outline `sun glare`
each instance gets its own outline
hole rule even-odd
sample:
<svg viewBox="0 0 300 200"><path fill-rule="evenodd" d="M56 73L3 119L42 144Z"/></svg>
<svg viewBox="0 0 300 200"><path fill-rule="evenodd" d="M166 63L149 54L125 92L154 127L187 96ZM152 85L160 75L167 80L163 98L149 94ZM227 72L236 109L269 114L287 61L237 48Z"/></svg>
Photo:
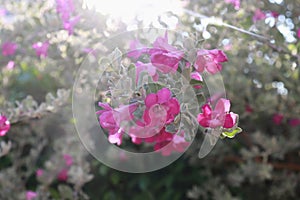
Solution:
<svg viewBox="0 0 300 200"><path fill-rule="evenodd" d="M182 9L182 1L178 0L84 0L85 6L89 9L94 9L98 12L109 15L114 18L117 18L128 24L132 22L136 18L144 21L145 24L150 23L156 20L158 16L162 15L162 14L170 11L176 14L180 14Z"/></svg>

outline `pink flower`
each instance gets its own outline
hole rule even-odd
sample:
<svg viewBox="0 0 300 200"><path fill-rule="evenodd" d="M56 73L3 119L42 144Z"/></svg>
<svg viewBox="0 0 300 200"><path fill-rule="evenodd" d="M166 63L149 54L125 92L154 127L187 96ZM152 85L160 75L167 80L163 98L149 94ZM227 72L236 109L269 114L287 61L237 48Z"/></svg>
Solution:
<svg viewBox="0 0 300 200"><path fill-rule="evenodd" d="M12 42L5 42L2 46L2 54L3 56L7 56L14 55L16 51L17 47L17 44Z"/></svg>
<svg viewBox="0 0 300 200"><path fill-rule="evenodd" d="M252 18L253 23L254 22L265 19L266 18L266 14L259 9L256 9L253 17Z"/></svg>
<svg viewBox="0 0 300 200"><path fill-rule="evenodd" d="M127 56L135 59L138 59L142 54L147 53L148 53L148 49L143 45L141 44L139 40L133 40L130 44L130 50L127 54Z"/></svg>
<svg viewBox="0 0 300 200"><path fill-rule="evenodd" d="M284 118L284 116L285 115L281 114L276 113L278 114L274 114L272 119L273 121L276 125L280 125L282 122Z"/></svg>
<svg viewBox="0 0 300 200"><path fill-rule="evenodd" d="M69 167L73 164L73 160L72 156L68 154L64 154L63 157L65 161L66 166Z"/></svg>
<svg viewBox="0 0 300 200"><path fill-rule="evenodd" d="M166 142L166 141L170 142L173 138L173 134L166 131L165 128L162 128L159 133L150 137L146 138L145 137L145 142L150 143L155 143L153 142L159 143Z"/></svg>
<svg viewBox="0 0 300 200"><path fill-rule="evenodd" d="M297 36L300 40L300 28L298 28L297 32Z"/></svg>
<svg viewBox="0 0 300 200"><path fill-rule="evenodd" d="M0 114L0 136L5 136L8 131L9 131L10 127L10 123L7 119L6 116Z"/></svg>
<svg viewBox="0 0 300 200"><path fill-rule="evenodd" d="M49 46L50 45L48 41L44 42L43 43L41 42L34 43L32 46L33 49L35 49L36 53L37 56L40 57L47 57L47 54Z"/></svg>
<svg viewBox="0 0 300 200"><path fill-rule="evenodd" d="M179 114L180 110L180 106L178 100L172 96L171 92L168 88L163 88L156 93L152 93L148 94L144 101L146 108L143 114L143 121L137 121L135 126L131 127L130 131L130 135L133 139L133 142L137 143L142 142L138 139L143 138L150 138L161 131L164 126L173 122L175 117Z"/></svg>
<svg viewBox="0 0 300 200"><path fill-rule="evenodd" d="M224 62L225 62L228 60L226 55L225 54L222 50L215 49L211 50L206 50L202 49L204 50L200 50L197 52L197 56L195 64L195 68L198 72L202 73L205 68L209 73L214 74L222 70L222 65L219 63Z"/></svg>
<svg viewBox="0 0 300 200"><path fill-rule="evenodd" d="M220 99L219 99L216 105L214 110L212 110L211 106L207 104L203 105L202 108L202 113L199 114L197 118L198 121L201 126L206 127L215 128L220 127L227 128L231 128L236 124L237 120L237 114L236 114L232 112L229 113L230 107L230 101L226 99L222 98Z"/></svg>
<svg viewBox="0 0 300 200"><path fill-rule="evenodd" d="M36 172L36 176L39 177L40 177L44 174L44 170L42 169L38 169Z"/></svg>
<svg viewBox="0 0 300 200"><path fill-rule="evenodd" d="M198 80L199 81L203 81L202 76L201 77L200 73L195 71L196 72L192 72L190 75L191 79ZM194 88L196 89L200 89L203 87L200 85L195 85Z"/></svg>
<svg viewBox="0 0 300 200"><path fill-rule="evenodd" d="M270 11L270 15L274 18L277 18L279 15L280 14L275 11Z"/></svg>
<svg viewBox="0 0 300 200"><path fill-rule="evenodd" d="M125 121L126 120L128 121L133 119L133 113L137 107L135 104L125 105L115 109L112 108L106 103L99 102L98 105L104 109L97 112L97 114L100 114L99 119L101 127L107 129L113 130L120 127L121 122Z"/></svg>
<svg viewBox="0 0 300 200"><path fill-rule="evenodd" d="M226 3L229 3L233 5L236 10L238 10L240 7L240 0L225 0Z"/></svg>
<svg viewBox="0 0 300 200"><path fill-rule="evenodd" d="M3 8L0 8L0 17L5 16L7 14L7 10Z"/></svg>
<svg viewBox="0 0 300 200"><path fill-rule="evenodd" d="M294 118L289 120L289 125L293 127L299 126L300 124L300 119Z"/></svg>
<svg viewBox="0 0 300 200"><path fill-rule="evenodd" d="M69 35L72 35L74 31L74 27L80 20L80 16L75 16L77 17L74 17L70 19L63 21L63 26L65 30L67 30Z"/></svg>
<svg viewBox="0 0 300 200"><path fill-rule="evenodd" d="M145 71L145 72L149 72L147 73L152 77L153 81L158 81L158 75L156 71L156 67L155 67L150 63L143 63L139 61L136 64L136 83L138 83L140 76L141 73Z"/></svg>
<svg viewBox="0 0 300 200"><path fill-rule="evenodd" d="M178 50L174 47L168 44L168 42L167 31L164 38L160 37L157 38L153 45L153 47L149 51L151 62L153 65L157 67L160 71L164 73L168 73L172 71L174 72L177 70L179 63L182 58L184 54L184 53Z"/></svg>
<svg viewBox="0 0 300 200"><path fill-rule="evenodd" d="M122 141L122 137L124 133L123 129L121 126L121 122L126 121L132 120L134 118L133 113L137 107L135 104L133 104L122 106L116 109L111 108L108 104L99 102L98 105L104 109L97 112L97 114L100 114L99 119L100 124L102 128L107 129L109 134L108 138L109 142L110 142L114 144L121 145Z"/></svg>
<svg viewBox="0 0 300 200"><path fill-rule="evenodd" d="M62 20L65 21L69 20L71 13L74 12L74 4L72 0L56 0L56 9L59 14L61 14Z"/></svg>
<svg viewBox="0 0 300 200"><path fill-rule="evenodd" d="M95 58L97 56L96 51L95 49L89 48L84 48L82 51L88 54L92 54Z"/></svg>
<svg viewBox="0 0 300 200"><path fill-rule="evenodd" d="M67 181L68 177L68 169L64 168L61 170L60 170L57 176L57 179L60 181Z"/></svg>
<svg viewBox="0 0 300 200"><path fill-rule="evenodd" d="M248 104L246 104L245 109L246 112L248 113L252 113L254 111L252 107Z"/></svg>
<svg viewBox="0 0 300 200"><path fill-rule="evenodd" d="M15 65L15 62L11 60L12 61L9 61L6 67L9 71L10 70L14 69Z"/></svg>
<svg viewBox="0 0 300 200"><path fill-rule="evenodd" d="M159 150L162 154L164 156L168 156L173 152L184 152L184 151L190 144L190 143L185 141L184 136L184 132L182 132L178 135L179 134L172 134L172 138L171 141L166 140L162 142L156 144L154 147L155 150Z"/></svg>
<svg viewBox="0 0 300 200"><path fill-rule="evenodd" d="M145 121L148 122L151 120L149 117L148 113L147 113L151 107L158 105L159 105L165 109L167 113L166 124L168 124L172 122L174 120L175 116L179 114L180 110L180 105L177 99L173 97L172 98L172 94L170 90L166 88L163 88L160 90L155 94L154 93L148 94L145 100L146 109L143 116Z"/></svg>
<svg viewBox="0 0 300 200"><path fill-rule="evenodd" d="M37 197L37 193L32 191L27 191L26 194L26 200L32 200L36 198Z"/></svg>

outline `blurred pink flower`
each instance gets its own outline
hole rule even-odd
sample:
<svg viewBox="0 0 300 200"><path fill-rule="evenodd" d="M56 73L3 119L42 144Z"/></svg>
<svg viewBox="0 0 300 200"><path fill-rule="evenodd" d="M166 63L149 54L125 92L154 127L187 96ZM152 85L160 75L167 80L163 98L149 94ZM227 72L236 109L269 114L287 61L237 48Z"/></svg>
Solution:
<svg viewBox="0 0 300 200"><path fill-rule="evenodd" d="M275 18L277 18L279 15L280 14L275 11L270 11L270 15Z"/></svg>
<svg viewBox="0 0 300 200"><path fill-rule="evenodd" d="M65 21L69 20L72 12L74 12L74 4L72 0L56 0L56 7L57 13L61 14L61 17L63 21Z"/></svg>
<svg viewBox="0 0 300 200"><path fill-rule="evenodd" d="M10 127L10 123L6 117L6 116L0 114L0 136L5 136L8 131L9 131Z"/></svg>
<svg viewBox="0 0 300 200"><path fill-rule="evenodd" d="M76 16L70 19L63 21L63 26L65 30L67 30L69 35L72 35L74 32L74 27L80 20L80 16L78 16L80 15Z"/></svg>
<svg viewBox="0 0 300 200"><path fill-rule="evenodd" d="M37 193L32 191L27 191L26 194L26 200L32 200L36 198L37 197Z"/></svg>
<svg viewBox="0 0 300 200"><path fill-rule="evenodd" d="M158 37L154 43L152 48L149 51L151 62L153 65L157 67L160 71L164 73L168 73L172 71L174 72L177 70L180 60L183 58L184 54L183 52L178 50L174 47L169 44L168 43L168 38L167 33L166 31L164 39L163 37Z"/></svg>
<svg viewBox="0 0 300 200"><path fill-rule="evenodd" d="M148 48L147 48L143 45L141 44L139 40L133 40L132 42L131 40L129 52L128 51L127 56L135 59L138 59L142 54L147 53L148 53Z"/></svg>
<svg viewBox="0 0 300 200"><path fill-rule="evenodd" d="M7 69L10 70L14 69L15 65L15 62L11 60L11 62L10 60L6 66Z"/></svg>
<svg viewBox="0 0 300 200"><path fill-rule="evenodd" d="M168 156L173 152L184 152L184 151L190 144L190 143L185 141L184 136L184 132L182 132L178 135L179 134L171 134L172 136L172 138L170 142L169 138L166 140L156 144L154 147L155 150L159 150L162 154L164 156Z"/></svg>
<svg viewBox="0 0 300 200"><path fill-rule="evenodd" d="M148 74L152 77L153 81L158 81L158 75L156 71L156 67L155 67L150 63L143 63L139 61L136 64L136 83L138 83L140 76L140 75L143 71L148 72Z"/></svg>
<svg viewBox="0 0 300 200"><path fill-rule="evenodd" d="M0 8L0 17L5 16L7 14L7 10L3 8Z"/></svg>
<svg viewBox="0 0 300 200"><path fill-rule="evenodd" d="M73 160L72 156L68 154L64 154L63 157L65 161L66 166L69 167L73 164Z"/></svg>
<svg viewBox="0 0 300 200"><path fill-rule="evenodd" d="M47 54L49 46L50 45L48 41L44 42L43 43L41 42L34 43L32 46L33 49L35 49L36 53L37 56L40 57L47 57Z"/></svg>
<svg viewBox="0 0 300 200"><path fill-rule="evenodd" d="M265 12L261 11L260 9L256 9L254 14L252 18L253 23L254 22L265 19L266 17L266 16Z"/></svg>
<svg viewBox="0 0 300 200"><path fill-rule="evenodd" d="M227 128L231 128L236 124L237 120L237 114L236 114L232 112L229 113L230 107L230 101L226 99L222 98L220 99L219 99L216 105L214 110L212 110L211 106L207 104L203 105L202 108L202 113L199 114L197 118L198 121L201 126L206 127L215 128L220 127Z"/></svg>
<svg viewBox="0 0 300 200"><path fill-rule="evenodd" d="M240 9L240 0L225 0L226 3L229 3L233 5L236 10Z"/></svg>
<svg viewBox="0 0 300 200"><path fill-rule="evenodd" d="M202 77L200 73L195 71L196 72L192 72L190 75L191 79L197 80L202 82L203 81ZM195 85L194 88L199 89L203 88L202 87L201 85Z"/></svg>
<svg viewBox="0 0 300 200"><path fill-rule="evenodd" d="M5 42L4 44L3 42L2 49L2 54L3 56L7 56L14 55L16 51L17 47L17 44L12 42Z"/></svg>
<svg viewBox="0 0 300 200"><path fill-rule="evenodd" d="M298 28L297 32L297 36L300 40L300 28Z"/></svg>
<svg viewBox="0 0 300 200"><path fill-rule="evenodd" d="M245 110L247 113L251 113L255 110L248 104L247 105L246 103Z"/></svg>
<svg viewBox="0 0 300 200"><path fill-rule="evenodd" d="M289 120L289 124L290 126L295 127L300 125L300 118L296 119L298 118L294 118Z"/></svg>
<svg viewBox="0 0 300 200"><path fill-rule="evenodd" d="M37 177L41 177L44 173L44 170L42 169L37 169L36 174Z"/></svg>
<svg viewBox="0 0 300 200"><path fill-rule="evenodd" d="M226 62L228 60L226 55L225 54L222 50L215 49L211 50L207 50L203 49L198 51L196 60L195 65L194 64L196 70L201 73L205 70L212 74L215 74L223 69L221 64L222 62Z"/></svg>
<svg viewBox="0 0 300 200"><path fill-rule="evenodd" d="M273 121L276 125L280 125L282 122L284 118L284 115L282 114L277 113L275 114L274 114L272 119Z"/></svg>
<svg viewBox="0 0 300 200"><path fill-rule="evenodd" d="M57 179L60 181L67 181L68 177L68 169L64 168L65 169L60 170L57 176Z"/></svg>

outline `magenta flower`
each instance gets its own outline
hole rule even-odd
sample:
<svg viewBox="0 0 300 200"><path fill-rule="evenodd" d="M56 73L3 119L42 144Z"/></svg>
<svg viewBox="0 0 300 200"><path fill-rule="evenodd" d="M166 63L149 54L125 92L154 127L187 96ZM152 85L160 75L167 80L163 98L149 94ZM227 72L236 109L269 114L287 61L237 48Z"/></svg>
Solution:
<svg viewBox="0 0 300 200"><path fill-rule="evenodd" d="M68 169L64 168L61 170L60 170L57 176L57 179L60 181L67 181L68 177Z"/></svg>
<svg viewBox="0 0 300 200"><path fill-rule="evenodd" d="M40 57L47 57L47 54L49 46L50 45L48 41L44 42L43 43L41 42L34 43L32 46L33 49L35 49L36 53L37 56Z"/></svg>
<svg viewBox="0 0 300 200"><path fill-rule="evenodd" d="M240 0L225 0L226 3L229 3L233 5L236 10L240 9Z"/></svg>
<svg viewBox="0 0 300 200"><path fill-rule="evenodd" d="M285 115L281 114L276 113L278 114L274 114L272 119L273 121L276 125L280 125L282 122L284 118L284 116Z"/></svg>
<svg viewBox="0 0 300 200"><path fill-rule="evenodd" d="M65 30L67 30L69 35L72 35L74 32L74 27L80 20L80 16L75 16L77 17L74 17L68 20L63 21L63 26Z"/></svg>
<svg viewBox="0 0 300 200"><path fill-rule="evenodd" d="M275 11L270 11L270 15L274 18L277 18L279 15L280 14Z"/></svg>
<svg viewBox="0 0 300 200"><path fill-rule="evenodd" d="M152 120L151 119L149 115L149 111L151 107L159 105L159 106L164 108L164 109L167 113L166 124L168 124L174 121L175 116L179 114L180 110L180 105L178 101L175 97L172 97L172 94L170 90L166 88L163 88L160 90L155 94L154 93L148 94L145 100L146 109L144 113L144 121L146 121L146 123L150 123L148 122Z"/></svg>
<svg viewBox="0 0 300 200"><path fill-rule="evenodd" d="M148 94L144 101L146 108L143 114L143 121L136 121L136 125L130 128L130 135L134 143L140 143L142 138L150 138L161 131L164 126L173 122L175 117L179 114L180 110L180 106L178 100L172 96L171 92L168 88L163 88L156 93L152 93Z"/></svg>
<svg viewBox="0 0 300 200"><path fill-rule="evenodd" d="M69 167L73 164L73 160L72 156L68 154L64 154L63 157L65 161L65 165L68 167Z"/></svg>
<svg viewBox="0 0 300 200"><path fill-rule="evenodd" d="M40 177L44 174L44 170L42 169L38 169L36 172L36 176L39 177Z"/></svg>
<svg viewBox="0 0 300 200"><path fill-rule="evenodd" d="M289 120L289 125L293 127L299 126L300 124L300 119L294 118Z"/></svg>
<svg viewBox="0 0 300 200"><path fill-rule="evenodd" d="M164 38L160 37L157 38L153 45L153 47L149 51L151 62L153 65L157 67L160 71L164 73L168 73L172 71L175 72L177 69L180 61L183 57L184 53L183 52L178 50L174 47L169 44L168 43L168 42L167 31Z"/></svg>
<svg viewBox="0 0 300 200"><path fill-rule="evenodd" d="M198 121L201 126L206 127L215 128L220 127L227 128L231 128L236 124L237 120L237 114L236 114L232 112L229 113L230 107L230 101L226 99L222 98L220 99L219 99L216 105L214 110L212 110L211 106L208 104L203 105L202 108L202 113L199 114L197 118Z"/></svg>
<svg viewBox="0 0 300 200"><path fill-rule="evenodd" d="M16 51L17 47L17 44L12 42L5 42L4 44L3 42L2 49L2 54L3 56L7 56L14 55Z"/></svg>
<svg viewBox="0 0 300 200"><path fill-rule="evenodd" d="M135 104L126 105L119 107L121 108L114 109L109 106L109 104L100 102L97 104L104 109L97 112L97 114L100 114L99 118L100 124L102 128L107 129L113 130L120 127L121 122L125 121L126 120L128 121L133 119L133 113L137 107Z"/></svg>
<svg viewBox="0 0 300 200"><path fill-rule="evenodd" d="M263 13L260 9L256 9L254 14L252 18L253 23L254 22L265 19L266 17L266 15L264 11Z"/></svg>
<svg viewBox="0 0 300 200"><path fill-rule="evenodd" d="M195 72L197 71L193 72L190 74L191 79L197 80L202 82L203 81L202 77L199 72ZM196 89L200 89L203 87L200 85L195 85L194 88Z"/></svg>
<svg viewBox="0 0 300 200"><path fill-rule="evenodd" d="M134 104L122 106L119 108L115 109L111 108L108 104L99 102L98 105L104 109L97 112L100 116L99 117L99 121L102 128L107 129L109 134L108 138L109 142L114 144L121 145L122 141L122 137L124 133L122 128L121 126L121 122L126 121L132 120L134 118L133 113L136 109L137 105Z"/></svg>
<svg viewBox="0 0 300 200"><path fill-rule="evenodd" d="M57 13L61 14L61 17L63 21L65 21L69 20L72 12L74 12L74 4L72 0L56 0L56 7Z"/></svg>
<svg viewBox="0 0 300 200"><path fill-rule="evenodd" d="M0 17L5 16L7 14L7 10L3 8L0 8Z"/></svg>
<svg viewBox="0 0 300 200"><path fill-rule="evenodd" d="M222 62L226 62L228 60L227 57L223 51L217 49L209 50L204 50L204 49L198 51L196 61L194 66L197 71L201 73L206 69L209 73L214 74L222 70L222 66L221 64Z"/></svg>
<svg viewBox="0 0 300 200"><path fill-rule="evenodd" d="M138 59L142 54L147 53L148 53L148 49L143 45L141 44L139 40L133 40L130 44L130 49L128 53L127 52L127 56L135 59Z"/></svg>
<svg viewBox="0 0 300 200"><path fill-rule="evenodd" d="M6 116L0 114L0 136L5 136L8 131L9 131L10 127L10 123L6 117Z"/></svg>
<svg viewBox="0 0 300 200"><path fill-rule="evenodd" d="M37 197L37 193L32 191L27 191L26 194L26 200L32 200L36 198Z"/></svg>
<svg viewBox="0 0 300 200"><path fill-rule="evenodd" d="M245 111L248 113L253 113L254 111L254 109L248 104L246 104L245 107Z"/></svg>
<svg viewBox="0 0 300 200"><path fill-rule="evenodd" d="M138 83L140 76L140 75L143 71L148 72L148 74L152 77L153 81L158 81L158 75L156 71L156 67L155 67L150 63L143 63L139 61L136 64L136 83Z"/></svg>
<svg viewBox="0 0 300 200"><path fill-rule="evenodd" d="M178 135L179 134L172 134L172 137L171 141L167 140L166 140L162 142L156 143L155 147L154 145L154 150L157 150L161 152L163 156L168 156L173 152L184 152L184 151L190 144L190 143L185 141L184 136L184 132L183 132Z"/></svg>
<svg viewBox="0 0 300 200"><path fill-rule="evenodd" d="M297 36L300 40L300 28L298 28L297 32Z"/></svg>
<svg viewBox="0 0 300 200"><path fill-rule="evenodd" d="M14 69L15 65L15 62L11 60L11 62L10 60L6 66L7 69L10 70Z"/></svg>

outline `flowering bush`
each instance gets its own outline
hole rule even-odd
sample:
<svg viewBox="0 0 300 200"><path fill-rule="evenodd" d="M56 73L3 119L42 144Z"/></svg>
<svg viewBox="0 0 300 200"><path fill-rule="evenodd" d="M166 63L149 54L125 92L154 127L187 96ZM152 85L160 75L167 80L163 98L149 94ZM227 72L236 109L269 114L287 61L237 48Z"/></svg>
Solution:
<svg viewBox="0 0 300 200"><path fill-rule="evenodd" d="M180 9L175 9L176 2L166 6L164 1L159 1L159 5L149 13L157 18L150 20L147 11L155 1L141 7L135 12L135 6L147 0L137 3L108 1L100 6L100 13L87 4L88 0L0 1L0 80L1 84L0 103L0 199L120 199L296 199L299 195L299 130L300 126L299 89L299 59L300 39L299 2L290 0L249 1L243 0L181 1ZM103 73L94 97L96 112L99 126L84 130L85 135L78 136L100 149L102 142L88 136L98 128L105 131L111 149L105 153L120 165L126 165L130 158L125 154L114 154L114 149L121 148L134 152L153 152L162 157L162 163L178 154L186 153L170 166L155 172L140 174L128 174L111 169L91 157L78 138L73 126L90 114L94 117L95 113L80 113L82 118L75 118L72 114L70 91L80 68L86 59L92 63L90 70ZM121 8L114 16L101 13L112 2L114 10ZM199 147L212 150L204 159L198 159ZM83 72L81 86L89 86L90 81ZM129 23L124 11L137 14ZM155 27L164 31L146 32L144 27ZM137 28L135 38L123 33ZM107 70L103 70L104 59L109 59ZM72 93L93 89L82 87ZM113 45L108 42L111 37L116 38ZM225 87L226 95L217 89ZM100 60L98 55L111 55ZM134 162L127 166L146 164ZM158 14L165 6L167 11ZM219 140L217 138L234 138ZM149 39L148 35L156 36ZM115 37L120 34L125 37Z"/></svg>

